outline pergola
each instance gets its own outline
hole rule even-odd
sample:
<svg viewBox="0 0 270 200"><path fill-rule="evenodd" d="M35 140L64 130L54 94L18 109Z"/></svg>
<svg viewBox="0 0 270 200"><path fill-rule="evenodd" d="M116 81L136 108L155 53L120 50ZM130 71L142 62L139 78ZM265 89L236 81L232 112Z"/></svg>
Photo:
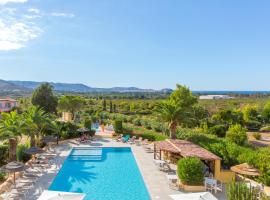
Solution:
<svg viewBox="0 0 270 200"><path fill-rule="evenodd" d="M210 169L214 172L215 165L215 161L219 161L222 159L209 151L191 142L185 140L171 139L167 139L167 140L155 142L154 145L154 158L157 159L157 158L161 159L162 157L162 153L166 154L166 155L170 154L170 159L175 158L176 158L175 161L185 157L196 157L203 161L206 165L208 165Z"/></svg>

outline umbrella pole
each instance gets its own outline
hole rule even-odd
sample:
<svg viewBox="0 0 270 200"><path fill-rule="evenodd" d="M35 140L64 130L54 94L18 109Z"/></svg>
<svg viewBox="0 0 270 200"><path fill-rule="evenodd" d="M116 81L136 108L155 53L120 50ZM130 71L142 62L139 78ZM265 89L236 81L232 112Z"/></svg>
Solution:
<svg viewBox="0 0 270 200"><path fill-rule="evenodd" d="M14 178L13 176L14 180L14 185L16 189L16 176L14 171Z"/></svg>

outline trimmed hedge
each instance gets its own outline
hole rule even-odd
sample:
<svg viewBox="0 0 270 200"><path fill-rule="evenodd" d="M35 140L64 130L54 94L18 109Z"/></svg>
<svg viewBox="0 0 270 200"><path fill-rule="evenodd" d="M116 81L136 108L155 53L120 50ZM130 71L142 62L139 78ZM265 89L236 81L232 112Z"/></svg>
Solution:
<svg viewBox="0 0 270 200"><path fill-rule="evenodd" d="M177 166L177 172L181 182L187 185L203 185L204 175L203 169L204 171L204 165L199 158L191 157L187 157L179 160Z"/></svg>

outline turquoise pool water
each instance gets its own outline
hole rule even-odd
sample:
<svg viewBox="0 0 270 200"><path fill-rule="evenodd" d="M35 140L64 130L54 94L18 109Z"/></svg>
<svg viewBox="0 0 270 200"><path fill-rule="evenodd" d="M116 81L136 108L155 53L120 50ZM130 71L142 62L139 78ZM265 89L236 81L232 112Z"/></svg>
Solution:
<svg viewBox="0 0 270 200"><path fill-rule="evenodd" d="M74 148L65 161L61 169L48 190L57 191L72 192L87 193L85 200L150 200L150 197L143 180L132 152L130 148Z"/></svg>

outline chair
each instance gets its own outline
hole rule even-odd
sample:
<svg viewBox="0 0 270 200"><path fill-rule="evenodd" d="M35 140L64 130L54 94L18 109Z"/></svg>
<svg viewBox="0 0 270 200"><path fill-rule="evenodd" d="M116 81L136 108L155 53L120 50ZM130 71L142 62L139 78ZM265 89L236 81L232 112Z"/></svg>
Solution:
<svg viewBox="0 0 270 200"><path fill-rule="evenodd" d="M223 188L222 183L218 183L218 181L214 179L206 178L205 177L205 181L204 183L206 192L208 190L209 192L210 190L212 194L213 190L214 190L216 194L218 190L219 191L222 192L223 190Z"/></svg>
<svg viewBox="0 0 270 200"><path fill-rule="evenodd" d="M123 143L127 143L129 141L130 137L130 135L125 135L127 136L122 137L122 141Z"/></svg>

